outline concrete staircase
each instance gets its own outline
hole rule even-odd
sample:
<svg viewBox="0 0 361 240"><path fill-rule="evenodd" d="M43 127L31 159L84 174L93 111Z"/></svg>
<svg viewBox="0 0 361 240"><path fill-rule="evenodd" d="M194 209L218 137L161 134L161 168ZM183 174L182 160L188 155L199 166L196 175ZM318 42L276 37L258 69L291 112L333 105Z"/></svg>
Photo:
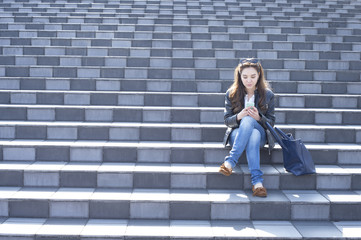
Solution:
<svg viewBox="0 0 361 240"><path fill-rule="evenodd" d="M361 1L357 0L231 0L127 1L105 0L0 0L0 239L109 239L322 239L361 239ZM226 178L217 171L228 151L220 144L226 127L223 123L224 93L232 82L234 68L242 57L259 57L276 96L276 125L305 142L316 164L317 174L297 177L285 172L282 166L282 152L278 145L270 157L266 148L261 150L261 160L269 195L266 199L252 198L249 173L244 156L232 176Z"/></svg>

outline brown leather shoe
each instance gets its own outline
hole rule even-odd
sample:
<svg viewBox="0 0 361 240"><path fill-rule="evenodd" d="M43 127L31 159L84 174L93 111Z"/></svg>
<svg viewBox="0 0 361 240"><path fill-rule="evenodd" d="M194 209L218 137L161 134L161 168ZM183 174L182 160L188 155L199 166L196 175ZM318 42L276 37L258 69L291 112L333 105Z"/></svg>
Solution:
<svg viewBox="0 0 361 240"><path fill-rule="evenodd" d="M226 176L230 176L232 173L232 169L230 168L225 167L224 162L220 167L219 172Z"/></svg>
<svg viewBox="0 0 361 240"><path fill-rule="evenodd" d="M253 193L253 196L262 197L267 197L267 192L266 188L262 187L260 187L255 189L253 185L252 189Z"/></svg>

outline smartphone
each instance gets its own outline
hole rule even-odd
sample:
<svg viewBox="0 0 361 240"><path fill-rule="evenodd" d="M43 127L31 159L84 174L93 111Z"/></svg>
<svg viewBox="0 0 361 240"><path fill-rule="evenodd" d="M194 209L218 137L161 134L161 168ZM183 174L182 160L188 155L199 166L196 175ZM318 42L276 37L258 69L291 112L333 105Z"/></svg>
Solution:
<svg viewBox="0 0 361 240"><path fill-rule="evenodd" d="M254 107L254 103L252 102L247 102L246 104L246 108L250 107Z"/></svg>

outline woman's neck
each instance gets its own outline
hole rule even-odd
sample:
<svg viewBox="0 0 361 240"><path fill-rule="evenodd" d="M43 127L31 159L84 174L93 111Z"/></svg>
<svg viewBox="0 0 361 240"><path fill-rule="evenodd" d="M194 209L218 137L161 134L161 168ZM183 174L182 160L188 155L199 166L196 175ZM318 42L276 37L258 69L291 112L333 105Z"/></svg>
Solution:
<svg viewBox="0 0 361 240"><path fill-rule="evenodd" d="M246 92L249 98L253 96L255 91L256 90L246 90Z"/></svg>

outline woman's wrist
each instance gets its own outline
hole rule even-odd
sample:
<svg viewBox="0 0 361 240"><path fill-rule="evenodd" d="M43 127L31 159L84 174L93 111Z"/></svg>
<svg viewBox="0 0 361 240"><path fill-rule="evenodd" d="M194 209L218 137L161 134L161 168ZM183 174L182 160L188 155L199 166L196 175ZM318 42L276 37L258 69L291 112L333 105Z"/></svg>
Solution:
<svg viewBox="0 0 361 240"><path fill-rule="evenodd" d="M242 118L241 113L238 113L237 115L237 119L239 122Z"/></svg>

